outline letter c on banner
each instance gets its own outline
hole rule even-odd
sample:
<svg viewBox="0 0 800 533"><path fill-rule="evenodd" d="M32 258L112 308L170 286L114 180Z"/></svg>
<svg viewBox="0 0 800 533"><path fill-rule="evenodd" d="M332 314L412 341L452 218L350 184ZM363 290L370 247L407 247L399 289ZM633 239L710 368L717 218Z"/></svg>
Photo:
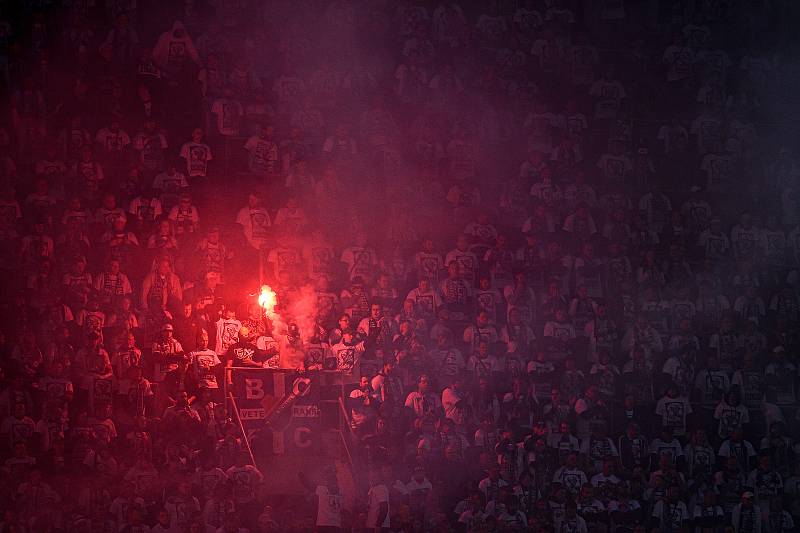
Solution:
<svg viewBox="0 0 800 533"><path fill-rule="evenodd" d="M244 378L245 390L245 396L247 400L259 400L264 398L265 394L263 388L263 380L256 378Z"/></svg>
<svg viewBox="0 0 800 533"><path fill-rule="evenodd" d="M295 428L293 436L294 440L294 443L297 448L306 448L310 447L312 443L310 438L311 430L307 427L302 426Z"/></svg>

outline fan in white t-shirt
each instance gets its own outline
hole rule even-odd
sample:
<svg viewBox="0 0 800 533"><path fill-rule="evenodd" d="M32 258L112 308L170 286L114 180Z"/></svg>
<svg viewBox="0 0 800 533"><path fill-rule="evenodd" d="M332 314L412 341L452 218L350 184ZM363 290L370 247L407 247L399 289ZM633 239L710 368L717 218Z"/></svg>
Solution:
<svg viewBox="0 0 800 533"><path fill-rule="evenodd" d="M108 126L103 128L98 131L95 137L95 141L102 152L108 155L116 154L120 154L125 148L131 144L131 138L125 131L120 128L120 122L118 118L114 116Z"/></svg>
<svg viewBox="0 0 800 533"><path fill-rule="evenodd" d="M370 488L367 495L368 503L368 510L366 526L375 530L390 528L389 499L389 488L383 480L384 477L381 472L375 471L370 471Z"/></svg>
<svg viewBox="0 0 800 533"><path fill-rule="evenodd" d="M216 377L217 369L221 362L216 352L209 348L209 336L207 331L200 329L197 335L197 348L189 354L192 373L200 389L218 389L219 385Z"/></svg>
<svg viewBox="0 0 800 533"><path fill-rule="evenodd" d="M314 487L303 472L298 472L298 477L300 481L308 490L316 495L317 499L317 510L316 525L319 530L330 528L335 528L338 530L341 526L342 495L338 484L336 467L333 464L323 469L321 482Z"/></svg>
<svg viewBox="0 0 800 533"><path fill-rule="evenodd" d="M261 204L261 195L254 191L249 194L247 205L240 209L236 217L236 223L241 227L244 234L250 245L257 249L266 242L271 224L271 219L267 211Z"/></svg>
<svg viewBox="0 0 800 533"><path fill-rule="evenodd" d="M205 177L207 173L208 162L213 159L212 153L210 147L203 142L204 131L200 128L195 128L192 132L192 137L190 141L183 144L180 150L180 157L185 160L187 173L188 177Z"/></svg>

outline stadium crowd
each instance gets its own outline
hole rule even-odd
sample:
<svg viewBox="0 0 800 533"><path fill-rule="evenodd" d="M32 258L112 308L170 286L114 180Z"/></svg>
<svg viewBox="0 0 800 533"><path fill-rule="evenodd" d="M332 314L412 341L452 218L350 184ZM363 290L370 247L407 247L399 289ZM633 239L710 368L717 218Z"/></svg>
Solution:
<svg viewBox="0 0 800 533"><path fill-rule="evenodd" d="M0 289L0 532L241 533L308 531L643 533L790 533L800 524L800 413L796 408L800 347L800 171L797 160L797 5L790 0L491 0L483 2L400 0L20 0L0 2ZM294 506L270 494L269 462L255 465L223 391L231 366L340 371L348 384L344 400L355 503L344 506L341 461L298 478L309 494ZM263 279L276 291L281 324L267 320L253 296Z"/></svg>

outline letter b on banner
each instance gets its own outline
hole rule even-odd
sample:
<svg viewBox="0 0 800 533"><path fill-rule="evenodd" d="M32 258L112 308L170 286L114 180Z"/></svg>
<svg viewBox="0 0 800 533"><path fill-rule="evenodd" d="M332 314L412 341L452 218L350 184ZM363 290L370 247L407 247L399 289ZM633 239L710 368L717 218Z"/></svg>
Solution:
<svg viewBox="0 0 800 533"><path fill-rule="evenodd" d="M320 376L316 373L308 373L301 375L293 371L275 369L241 368L233 368L231 376L232 386L230 390L233 394L245 432L249 435L263 432L264 436L270 435L269 439L257 439L274 455L293 455L302 454L306 456L318 454L321 442ZM306 394L294 394L295 386L300 379L308 380ZM282 415L267 420L265 416L275 408L282 406L285 402L290 402L281 409Z"/></svg>
<svg viewBox="0 0 800 533"><path fill-rule="evenodd" d="M246 396L246 400L259 400L264 398L265 394L263 387L263 380L256 378L245 378L244 380Z"/></svg>

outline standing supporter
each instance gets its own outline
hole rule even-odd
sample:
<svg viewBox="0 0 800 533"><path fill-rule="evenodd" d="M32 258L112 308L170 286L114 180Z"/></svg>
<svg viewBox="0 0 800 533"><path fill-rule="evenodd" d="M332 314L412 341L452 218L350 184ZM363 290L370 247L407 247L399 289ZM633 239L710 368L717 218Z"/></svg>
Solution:
<svg viewBox="0 0 800 533"><path fill-rule="evenodd" d="M191 141L184 143L180 150L180 157L185 160L186 168L186 175L190 178L206 178L208 171L208 164L213 158L211 148L203 142L204 131L200 128L196 128L192 130Z"/></svg>

